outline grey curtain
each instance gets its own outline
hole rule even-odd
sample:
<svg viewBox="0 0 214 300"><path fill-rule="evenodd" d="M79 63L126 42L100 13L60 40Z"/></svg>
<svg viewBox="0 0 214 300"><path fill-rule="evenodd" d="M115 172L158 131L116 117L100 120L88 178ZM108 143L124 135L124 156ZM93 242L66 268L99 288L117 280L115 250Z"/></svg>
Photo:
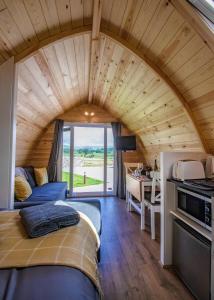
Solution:
<svg viewBox="0 0 214 300"><path fill-rule="evenodd" d="M113 122L111 123L113 132L115 151L115 158L116 162L115 164L116 168L115 172L116 180L115 179L116 185L116 196L122 199L125 199L125 187L124 170L122 153L121 151L117 151L116 148L116 138L119 136L121 136L121 129L122 127L120 123L118 122Z"/></svg>
<svg viewBox="0 0 214 300"><path fill-rule="evenodd" d="M55 121L55 125L53 142L49 160L48 167L48 172L49 182L56 182L57 180L57 163L59 156L60 149L62 144L63 136L63 131L64 121L59 119Z"/></svg>

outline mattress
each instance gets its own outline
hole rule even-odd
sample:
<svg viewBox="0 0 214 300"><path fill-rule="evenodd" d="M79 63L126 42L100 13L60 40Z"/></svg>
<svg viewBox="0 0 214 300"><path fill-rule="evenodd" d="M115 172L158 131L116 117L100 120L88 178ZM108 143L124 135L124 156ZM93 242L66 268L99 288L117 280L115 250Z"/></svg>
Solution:
<svg viewBox="0 0 214 300"><path fill-rule="evenodd" d="M66 300L99 300L99 295L96 288L88 277L80 271L76 269L63 266L35 266L37 267L32 267L17 269L8 269L0 270L0 300L50 300L57 300L61 299Z"/></svg>

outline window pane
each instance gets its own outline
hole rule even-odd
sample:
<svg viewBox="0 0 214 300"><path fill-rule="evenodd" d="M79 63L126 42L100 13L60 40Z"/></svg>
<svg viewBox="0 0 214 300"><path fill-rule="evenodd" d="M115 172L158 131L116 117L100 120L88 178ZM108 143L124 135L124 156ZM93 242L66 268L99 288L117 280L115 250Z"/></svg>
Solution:
<svg viewBox="0 0 214 300"><path fill-rule="evenodd" d="M90 127L80 127L74 126L74 161L73 184L73 191L78 193L85 192L83 193L92 192L104 192L104 128Z"/></svg>
<svg viewBox="0 0 214 300"><path fill-rule="evenodd" d="M68 187L70 190L70 129L66 128L64 128L63 135L63 148L62 165L62 180L67 182L68 183Z"/></svg>
<svg viewBox="0 0 214 300"><path fill-rule="evenodd" d="M114 185L114 146L113 137L112 128L107 128L107 192L109 192L113 191Z"/></svg>

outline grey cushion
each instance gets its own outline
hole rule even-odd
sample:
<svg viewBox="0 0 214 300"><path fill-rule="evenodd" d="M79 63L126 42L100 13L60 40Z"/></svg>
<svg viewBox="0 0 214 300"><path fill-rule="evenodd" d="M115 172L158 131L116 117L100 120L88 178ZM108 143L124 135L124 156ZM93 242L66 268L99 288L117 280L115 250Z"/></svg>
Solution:
<svg viewBox="0 0 214 300"><path fill-rule="evenodd" d="M36 181L34 172L34 168L31 166L27 167L25 167L24 170L26 174L27 179L32 189L33 188L36 186Z"/></svg>
<svg viewBox="0 0 214 300"><path fill-rule="evenodd" d="M24 168L20 167L16 167L15 170L15 176L21 176L25 178L26 180L27 178L27 176L25 171Z"/></svg>

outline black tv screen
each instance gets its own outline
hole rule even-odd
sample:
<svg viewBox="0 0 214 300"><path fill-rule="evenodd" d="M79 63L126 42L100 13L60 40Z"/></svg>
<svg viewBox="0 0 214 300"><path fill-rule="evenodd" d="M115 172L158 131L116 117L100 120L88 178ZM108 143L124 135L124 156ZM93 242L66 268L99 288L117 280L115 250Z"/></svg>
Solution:
<svg viewBox="0 0 214 300"><path fill-rule="evenodd" d="M117 137L116 142L116 149L122 151L131 151L136 150L136 136L119 136L121 137Z"/></svg>

